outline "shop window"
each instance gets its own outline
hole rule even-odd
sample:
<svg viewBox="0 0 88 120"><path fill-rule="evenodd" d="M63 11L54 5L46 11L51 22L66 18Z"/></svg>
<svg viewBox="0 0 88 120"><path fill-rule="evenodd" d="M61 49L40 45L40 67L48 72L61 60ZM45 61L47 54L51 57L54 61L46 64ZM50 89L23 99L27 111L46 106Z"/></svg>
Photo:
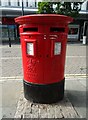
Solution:
<svg viewBox="0 0 88 120"><path fill-rule="evenodd" d="M69 25L69 26L68 39L73 39L78 40L79 36L79 25L73 24L74 25Z"/></svg>
<svg viewBox="0 0 88 120"><path fill-rule="evenodd" d="M11 2L12 1L8 0L8 5L11 6Z"/></svg>
<svg viewBox="0 0 88 120"><path fill-rule="evenodd" d="M87 2L87 11L88 9L88 0Z"/></svg>
<svg viewBox="0 0 88 120"><path fill-rule="evenodd" d="M26 3L26 7L28 7L28 0Z"/></svg>
<svg viewBox="0 0 88 120"><path fill-rule="evenodd" d="M78 28L70 28L69 31L68 35L69 33L69 35L78 34Z"/></svg>
<svg viewBox="0 0 88 120"><path fill-rule="evenodd" d="M17 6L20 6L20 4L19 0L17 2Z"/></svg>
<svg viewBox="0 0 88 120"><path fill-rule="evenodd" d="M0 1L0 7L1 5L1 0Z"/></svg>

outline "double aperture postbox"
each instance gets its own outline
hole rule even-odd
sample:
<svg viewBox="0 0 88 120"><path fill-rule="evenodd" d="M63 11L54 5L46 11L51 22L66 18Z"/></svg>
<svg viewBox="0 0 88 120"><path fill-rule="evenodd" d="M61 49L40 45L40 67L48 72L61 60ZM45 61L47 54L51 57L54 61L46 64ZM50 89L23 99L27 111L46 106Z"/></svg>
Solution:
<svg viewBox="0 0 88 120"><path fill-rule="evenodd" d="M35 15L31 15L23 16L16 18L15 17L15 22L16 22L21 25L19 26L21 43L22 51L23 70L24 76L24 81L23 79L24 87L24 94L26 99L31 100L35 102L44 103L51 103L56 102L64 97L64 83L65 79L64 74L65 63L66 51L66 46L68 31L68 22L69 24L72 20L72 18L67 16L52 14L37 14Z"/></svg>

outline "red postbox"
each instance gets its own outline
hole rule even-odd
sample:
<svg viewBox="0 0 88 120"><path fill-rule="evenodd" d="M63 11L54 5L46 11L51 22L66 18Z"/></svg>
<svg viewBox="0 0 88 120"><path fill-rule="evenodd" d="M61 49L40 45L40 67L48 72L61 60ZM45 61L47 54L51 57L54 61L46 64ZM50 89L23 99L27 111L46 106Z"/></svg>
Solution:
<svg viewBox="0 0 88 120"><path fill-rule="evenodd" d="M68 23L72 22L73 18L69 17L63 15L49 14L38 14L34 15L28 15L15 18L15 22L16 22L21 25L19 27L20 31L20 35L22 51L23 70L24 76L23 82L24 84L24 94L26 99L31 100L34 102L45 103L51 103L56 102L60 100L64 97L64 83L65 79L64 74L65 62L66 50L66 46L68 31Z"/></svg>

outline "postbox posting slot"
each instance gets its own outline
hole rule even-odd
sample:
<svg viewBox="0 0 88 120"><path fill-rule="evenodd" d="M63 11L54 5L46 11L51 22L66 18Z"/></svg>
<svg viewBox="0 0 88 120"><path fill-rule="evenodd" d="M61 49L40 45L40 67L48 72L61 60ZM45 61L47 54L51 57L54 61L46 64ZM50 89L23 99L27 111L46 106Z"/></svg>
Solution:
<svg viewBox="0 0 88 120"><path fill-rule="evenodd" d="M31 32L38 32L38 28L36 27L32 27L30 28L23 28L23 32L28 32L26 31Z"/></svg>
<svg viewBox="0 0 88 120"><path fill-rule="evenodd" d="M61 27L60 28L58 27L51 27L50 30L50 32L65 32L65 28Z"/></svg>

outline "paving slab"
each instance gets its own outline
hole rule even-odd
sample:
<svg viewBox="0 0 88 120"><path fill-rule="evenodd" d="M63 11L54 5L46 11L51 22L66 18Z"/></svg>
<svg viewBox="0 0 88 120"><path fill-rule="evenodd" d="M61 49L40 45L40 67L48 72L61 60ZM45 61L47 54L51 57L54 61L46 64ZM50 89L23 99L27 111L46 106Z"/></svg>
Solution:
<svg viewBox="0 0 88 120"><path fill-rule="evenodd" d="M0 100L1 98L0 105L0 117L5 118L14 118L15 112L16 114L17 103L19 99L21 91L22 91L22 84L23 86L22 81L18 80L13 79L15 80L4 79L4 81L1 81L0 79L0 89L1 87L2 91L0 91L0 98L1 96Z"/></svg>
<svg viewBox="0 0 88 120"><path fill-rule="evenodd" d="M67 97L67 93L65 93L65 96L63 100L58 102L59 103L51 104L44 104L34 103L29 101L24 98L23 91L20 96L18 104L16 113L14 117L15 118L80 118L80 117L76 112L74 108L71 103Z"/></svg>
<svg viewBox="0 0 88 120"><path fill-rule="evenodd" d="M86 106L87 101L85 100L87 100L86 93L86 79L82 78L84 79L79 80L81 79L72 79L66 80L65 84L65 88L67 92L67 96L68 98L71 102L71 103L76 111L77 111L77 114L79 114L81 118L86 118L86 115L87 111L86 113L86 108L87 104Z"/></svg>

